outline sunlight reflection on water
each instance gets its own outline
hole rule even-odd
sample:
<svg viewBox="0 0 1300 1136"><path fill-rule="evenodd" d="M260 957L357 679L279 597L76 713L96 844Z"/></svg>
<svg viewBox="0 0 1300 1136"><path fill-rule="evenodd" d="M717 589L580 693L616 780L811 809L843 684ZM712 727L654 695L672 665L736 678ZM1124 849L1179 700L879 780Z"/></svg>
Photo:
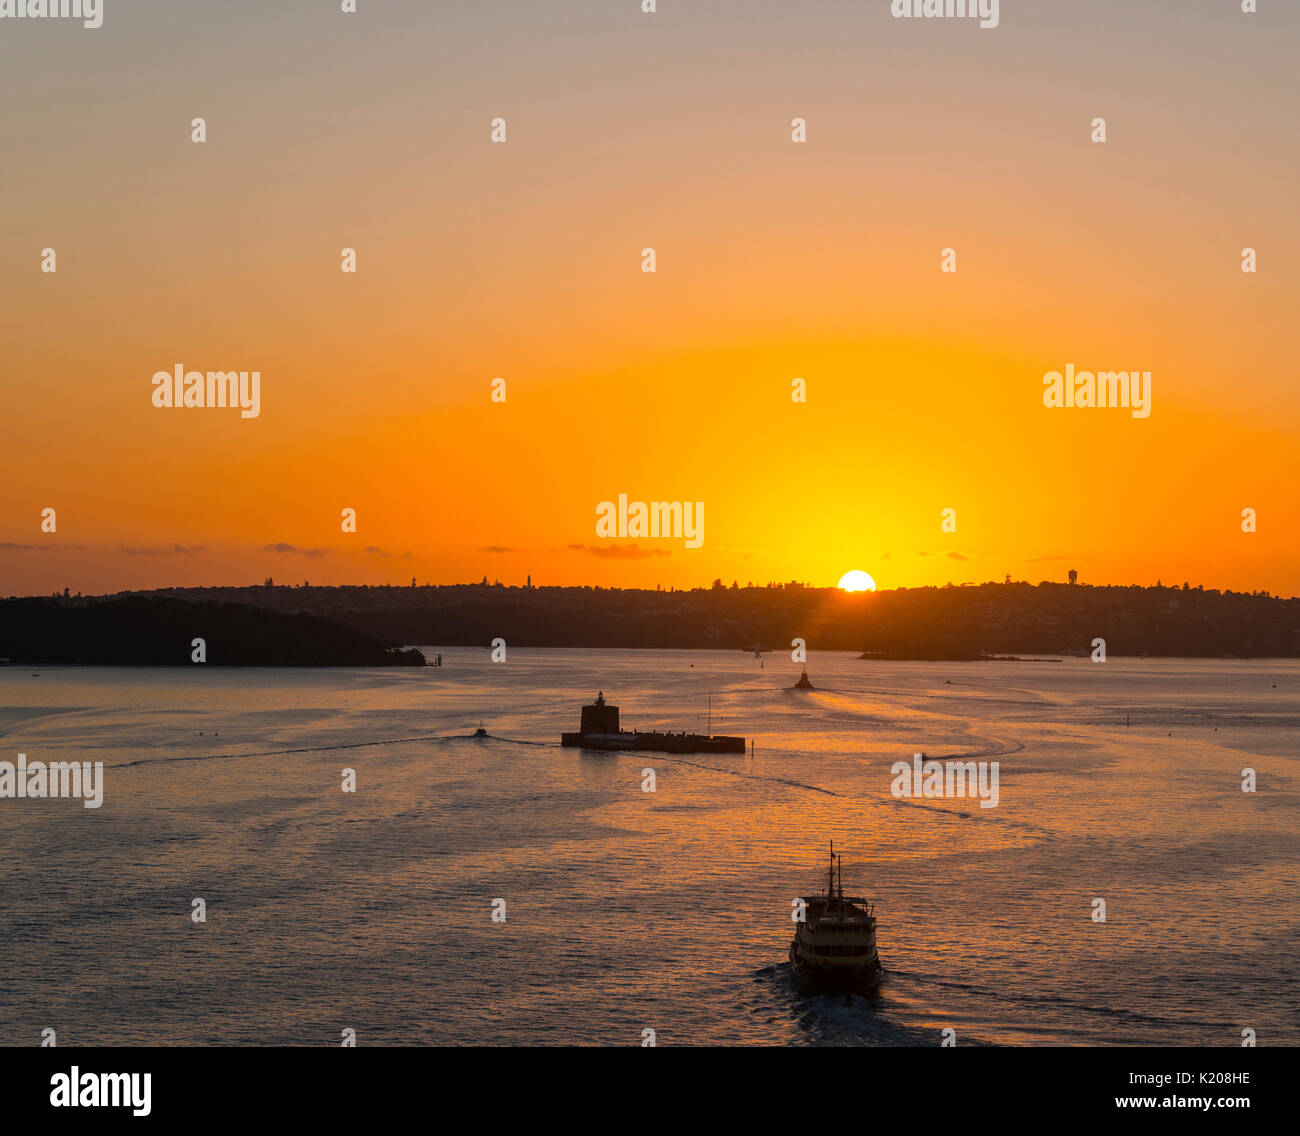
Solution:
<svg viewBox="0 0 1300 1136"><path fill-rule="evenodd" d="M485 651L441 648L443 668L386 671L206 669L0 668L0 728L7 759L104 761L105 806L90 811L71 801L0 801L5 864L0 926L12 960L0 1020L7 1042L36 1044L42 1027L57 1027L61 1044L335 1044L348 1026L363 1044L639 1044L644 1027L662 1043L933 1045L948 1026L966 1043L1236 1045L1247 1026L1266 1044L1299 1044L1296 730L1300 723L1300 665L1287 661L1069 660L1059 663L889 663L813 653L811 693L789 690L800 669L783 656L720 652L515 650L496 666ZM785 962L791 898L817 884L829 839L844 853L846 886L877 901L886 984L878 998L798 995ZM597 688L621 707L624 727L701 731L712 730L756 739L753 755L610 754L558 748ZM918 752L1000 762L1000 803L894 800L889 766ZM1258 769L1260 793L1240 792L1240 770ZM207 899L208 923L189 922L191 897ZM344 767L357 770L358 793L339 791ZM1095 897L1107 899L1107 923L1090 920ZM506 923L489 919L495 897L507 900ZM645 768L655 769L657 792L641 792ZM492 737L470 738L481 717Z"/></svg>

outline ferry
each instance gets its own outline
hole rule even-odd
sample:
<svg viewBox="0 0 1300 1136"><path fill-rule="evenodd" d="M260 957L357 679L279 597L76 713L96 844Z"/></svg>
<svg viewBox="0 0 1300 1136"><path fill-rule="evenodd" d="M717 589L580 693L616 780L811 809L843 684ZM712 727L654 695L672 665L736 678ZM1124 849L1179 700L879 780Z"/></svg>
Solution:
<svg viewBox="0 0 1300 1136"><path fill-rule="evenodd" d="M875 906L863 897L844 896L842 877L842 858L835 854L831 843L826 893L818 896L801 897L804 904L804 919L799 923L789 949L789 959L796 981L807 990L844 990L871 993L880 987L885 973L877 952Z"/></svg>
<svg viewBox="0 0 1300 1136"><path fill-rule="evenodd" d="M620 729L619 708L606 702L602 690L593 704L582 707L580 731L562 733L561 744L566 747L579 747L598 750L643 750L676 753L744 753L746 748L745 737L701 735L686 733L663 733L655 731L631 731Z"/></svg>

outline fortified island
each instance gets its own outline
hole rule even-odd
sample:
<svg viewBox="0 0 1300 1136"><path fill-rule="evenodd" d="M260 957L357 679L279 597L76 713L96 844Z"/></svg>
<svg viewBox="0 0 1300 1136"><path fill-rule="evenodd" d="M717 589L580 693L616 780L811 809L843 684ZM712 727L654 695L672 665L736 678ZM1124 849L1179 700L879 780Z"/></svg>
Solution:
<svg viewBox="0 0 1300 1136"><path fill-rule="evenodd" d="M655 731L628 731L620 729L619 708L606 702L601 691L594 703L582 706L580 731L562 733L562 746L614 751L641 750L675 753L745 753L745 737L702 735L686 733L663 733Z"/></svg>

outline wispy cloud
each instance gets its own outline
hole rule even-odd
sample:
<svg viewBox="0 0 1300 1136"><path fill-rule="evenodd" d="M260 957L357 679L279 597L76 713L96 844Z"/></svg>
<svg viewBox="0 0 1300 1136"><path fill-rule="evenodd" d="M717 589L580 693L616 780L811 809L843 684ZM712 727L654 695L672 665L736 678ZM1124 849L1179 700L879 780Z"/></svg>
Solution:
<svg viewBox="0 0 1300 1136"><path fill-rule="evenodd" d="M614 544L606 545L569 544L568 549L604 559L633 560L670 556L672 552L665 550L643 548L635 544L623 545Z"/></svg>
<svg viewBox="0 0 1300 1136"><path fill-rule="evenodd" d="M959 561L969 561L971 558L957 551L950 551L945 554L948 558Z"/></svg>
<svg viewBox="0 0 1300 1136"><path fill-rule="evenodd" d="M375 546L366 546L365 553L386 558L412 559L413 553L409 550L403 553L397 553Z"/></svg>
<svg viewBox="0 0 1300 1136"><path fill-rule="evenodd" d="M507 554L516 551L509 547L492 545L494 546L485 546L478 549L479 553L500 554Z"/></svg>
<svg viewBox="0 0 1300 1136"><path fill-rule="evenodd" d="M303 556L310 559L320 558L331 554L332 550L315 548L300 548L284 542L263 546L262 551Z"/></svg>
<svg viewBox="0 0 1300 1136"><path fill-rule="evenodd" d="M79 545L52 543L48 544L28 544L9 542L0 542L0 551L27 551L46 552L52 550L76 550L83 549L87 546Z"/></svg>
<svg viewBox="0 0 1300 1136"><path fill-rule="evenodd" d="M205 550L204 546L186 546L175 543L168 547L143 547L121 546L121 550L124 554L134 556L158 556L181 555L192 555L200 553Z"/></svg>
<svg viewBox="0 0 1300 1136"><path fill-rule="evenodd" d="M739 557L742 559L750 559L757 553L764 551L763 549L742 546L720 545L716 545L713 550L716 552L728 553Z"/></svg>

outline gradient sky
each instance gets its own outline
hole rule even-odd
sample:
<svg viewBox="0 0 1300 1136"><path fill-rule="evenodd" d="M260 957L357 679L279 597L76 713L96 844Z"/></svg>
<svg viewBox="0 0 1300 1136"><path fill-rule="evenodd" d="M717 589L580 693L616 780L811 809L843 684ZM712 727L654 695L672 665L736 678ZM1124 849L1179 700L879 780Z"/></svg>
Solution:
<svg viewBox="0 0 1300 1136"><path fill-rule="evenodd" d="M1 20L0 375L4 395L0 594L261 582L368 583L478 579L639 586L802 579L823 586L860 567L885 587L1012 578L1196 585L1300 594L1297 146L1299 7L1265 1L1252 17L1234 0L1003 0L997 30L958 20L893 20L887 0L663 0L652 17L634 0L362 1L351 16L334 1L106 3L102 29L59 20ZM623 491L635 499L705 501L705 544L597 541L595 506ZM175 366L262 372L262 414L153 408L151 375ZM1043 408L1042 375L1066 367L1152 371L1153 414ZM358 249L358 275L339 272L343 247ZM507 118L509 142L490 143L490 120ZM1258 249L1259 273L1239 271L1244 246ZM343 507L358 509L358 534L339 531ZM808 119L808 143L790 142L792 117ZM791 403L791 378L807 379L809 403ZM39 532L45 506L58 509L58 534ZM208 143L190 142L190 120L207 118ZM1109 142L1089 141L1093 117L1107 118ZM957 249L958 273L938 271L945 246ZM58 274L39 271L44 247L57 249ZM1257 509L1259 532L1241 533L1242 508ZM658 273L639 271L645 246L657 249ZM495 376L509 384L504 406L488 398ZM945 507L957 510L957 533L939 529Z"/></svg>

